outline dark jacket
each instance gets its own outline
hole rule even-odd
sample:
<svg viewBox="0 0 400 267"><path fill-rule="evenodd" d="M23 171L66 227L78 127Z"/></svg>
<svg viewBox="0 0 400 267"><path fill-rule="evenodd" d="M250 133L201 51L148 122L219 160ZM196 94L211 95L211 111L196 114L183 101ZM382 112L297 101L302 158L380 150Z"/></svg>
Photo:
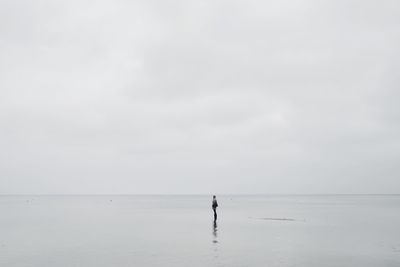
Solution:
<svg viewBox="0 0 400 267"><path fill-rule="evenodd" d="M212 203L212 208L215 209L218 207L218 204L216 199L214 199Z"/></svg>

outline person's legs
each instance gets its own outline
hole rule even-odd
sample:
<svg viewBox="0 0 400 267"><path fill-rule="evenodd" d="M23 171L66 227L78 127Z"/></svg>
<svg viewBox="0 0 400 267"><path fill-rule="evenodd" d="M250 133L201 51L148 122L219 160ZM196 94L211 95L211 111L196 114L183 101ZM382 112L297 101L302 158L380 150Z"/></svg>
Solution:
<svg viewBox="0 0 400 267"><path fill-rule="evenodd" d="M218 220L217 219L217 217L216 208L213 209L214 213L214 221Z"/></svg>

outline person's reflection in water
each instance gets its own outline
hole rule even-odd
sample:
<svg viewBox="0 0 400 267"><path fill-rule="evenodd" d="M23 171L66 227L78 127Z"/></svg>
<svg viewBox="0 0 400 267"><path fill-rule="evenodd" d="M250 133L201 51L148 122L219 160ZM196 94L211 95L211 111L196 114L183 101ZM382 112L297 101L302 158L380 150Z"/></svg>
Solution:
<svg viewBox="0 0 400 267"><path fill-rule="evenodd" d="M217 236L217 229L218 231L217 227L217 223L215 220L213 223L213 234L214 238L213 243L218 243Z"/></svg>

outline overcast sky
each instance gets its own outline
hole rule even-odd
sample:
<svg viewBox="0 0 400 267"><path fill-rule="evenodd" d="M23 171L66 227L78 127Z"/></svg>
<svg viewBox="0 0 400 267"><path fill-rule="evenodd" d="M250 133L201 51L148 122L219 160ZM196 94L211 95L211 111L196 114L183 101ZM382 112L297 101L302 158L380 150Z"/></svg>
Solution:
<svg viewBox="0 0 400 267"><path fill-rule="evenodd" d="M115 193L180 193L400 193L400 2L375 0L313 1L286 0L272 1L199 0L161 1L15 0L0 0L0 194Z"/></svg>

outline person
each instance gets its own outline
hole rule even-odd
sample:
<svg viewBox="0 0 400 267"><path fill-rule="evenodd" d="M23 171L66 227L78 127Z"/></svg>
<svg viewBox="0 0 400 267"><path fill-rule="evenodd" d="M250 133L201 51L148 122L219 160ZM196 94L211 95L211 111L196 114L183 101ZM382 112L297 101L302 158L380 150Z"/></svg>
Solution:
<svg viewBox="0 0 400 267"><path fill-rule="evenodd" d="M216 223L217 217L216 208L218 207L218 203L216 199L216 197L214 194L212 204L212 208L214 212L214 220Z"/></svg>

